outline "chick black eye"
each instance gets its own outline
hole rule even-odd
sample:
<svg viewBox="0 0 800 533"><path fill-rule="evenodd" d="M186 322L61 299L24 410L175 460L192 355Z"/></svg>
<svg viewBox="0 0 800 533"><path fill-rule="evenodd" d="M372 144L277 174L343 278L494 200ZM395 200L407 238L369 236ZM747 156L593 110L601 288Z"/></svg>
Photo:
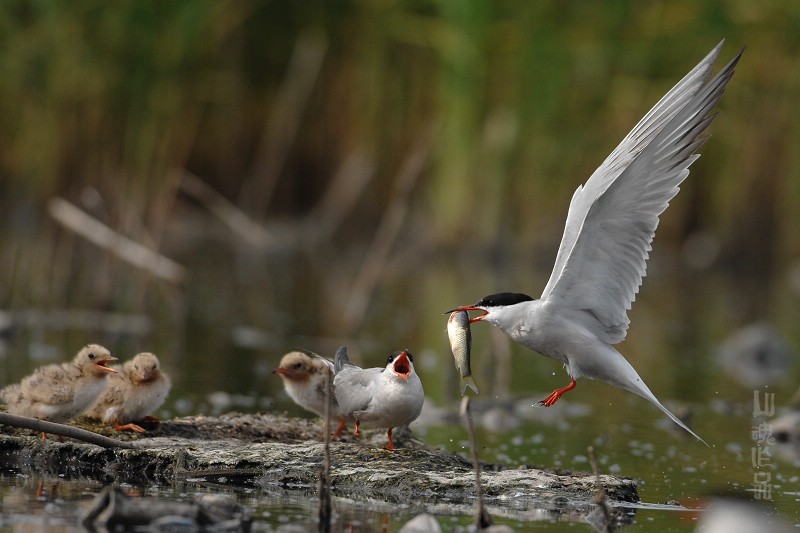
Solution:
<svg viewBox="0 0 800 533"><path fill-rule="evenodd" d="M296 363L292 365L292 367L293 369L298 370L302 368L302 363Z"/></svg>
<svg viewBox="0 0 800 533"><path fill-rule="evenodd" d="M392 363L394 361L395 357L394 355L388 357L387 363Z"/></svg>
<svg viewBox="0 0 800 533"><path fill-rule="evenodd" d="M414 359L413 360L413 356L410 352L406 352L408 357L409 361L413 363Z"/></svg>
<svg viewBox="0 0 800 533"><path fill-rule="evenodd" d="M89 356L90 359L95 359L96 355L94 353L90 353Z"/></svg>

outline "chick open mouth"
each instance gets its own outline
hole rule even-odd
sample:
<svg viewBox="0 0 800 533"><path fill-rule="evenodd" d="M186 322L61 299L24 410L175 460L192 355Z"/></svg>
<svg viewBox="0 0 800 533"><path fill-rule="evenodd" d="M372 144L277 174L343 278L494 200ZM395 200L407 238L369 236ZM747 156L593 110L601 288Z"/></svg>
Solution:
<svg viewBox="0 0 800 533"><path fill-rule="evenodd" d="M95 364L103 370L109 372L117 372L116 370L106 365L111 361L115 359L108 359L106 360L97 361Z"/></svg>

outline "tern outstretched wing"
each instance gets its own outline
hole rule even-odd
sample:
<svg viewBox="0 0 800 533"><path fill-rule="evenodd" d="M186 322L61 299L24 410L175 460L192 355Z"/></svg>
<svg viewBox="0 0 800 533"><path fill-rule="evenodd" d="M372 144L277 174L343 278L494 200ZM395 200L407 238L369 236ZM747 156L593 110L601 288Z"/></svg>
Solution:
<svg viewBox="0 0 800 533"><path fill-rule="evenodd" d="M587 321L587 326L605 342L615 344L625 339L629 322L627 314L646 273L646 263L659 218L689 173L688 167L700 156L696 152L707 138L702 134L714 118L710 113L721 97L739 59L741 52L710 81L712 67L723 43L720 43L649 111L582 187L578 187L571 201L564 232L552 274L541 297L573 309L586 311L596 319Z"/></svg>

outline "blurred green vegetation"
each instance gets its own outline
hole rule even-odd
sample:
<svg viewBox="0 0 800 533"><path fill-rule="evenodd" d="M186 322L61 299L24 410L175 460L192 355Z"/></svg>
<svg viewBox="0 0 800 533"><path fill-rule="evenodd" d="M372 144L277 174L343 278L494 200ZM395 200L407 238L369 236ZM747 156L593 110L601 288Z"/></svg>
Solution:
<svg viewBox="0 0 800 533"><path fill-rule="evenodd" d="M296 226L314 219L337 173L344 173L342 211L327 253L366 246L393 201L408 204L397 239L420 247L509 249L511 241L525 243L526 250L545 250L540 267L546 277L571 195L654 102L724 37L721 65L746 45L747 51L724 99L709 142L682 193L663 221L655 247L676 251L692 233L708 232L721 242L719 260L758 290L800 250L795 225L800 206L800 107L800 4L790 1L546 1L376 0L240 1L194 0L163 2L77 0L68 2L8 0L0 4L0 207L3 211L0 304L4 308L81 306L111 310L138 310L158 316L175 297L174 288L130 267L63 228L46 214L47 200L61 196L118 232L187 264L195 282L216 279L196 271L215 256L204 248L201 260L185 251L197 219L181 217L198 205L180 190L184 171L191 172L258 224ZM400 169L429 130L428 158L400 201L396 188ZM363 154L364 178L348 178L346 163L355 154ZM196 291L237 291L243 286L217 279ZM255 314L262 311L258 304L244 303Z"/></svg>

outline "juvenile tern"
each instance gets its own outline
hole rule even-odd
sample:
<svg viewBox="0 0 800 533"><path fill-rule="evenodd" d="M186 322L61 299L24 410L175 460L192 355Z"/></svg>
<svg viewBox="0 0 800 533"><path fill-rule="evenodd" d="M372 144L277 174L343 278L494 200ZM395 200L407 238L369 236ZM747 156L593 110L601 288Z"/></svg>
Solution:
<svg viewBox="0 0 800 533"><path fill-rule="evenodd" d="M419 416L424 402L424 391L420 380L414 369L412 354L405 350L395 352L390 355L384 368L375 368L363 369L350 363L345 346L338 348L335 358L334 392L342 413L355 418L355 436L360 435L359 427L362 422L378 428L387 428L388 444L385 448L389 450L395 450L392 438L393 428L409 424Z"/></svg>
<svg viewBox="0 0 800 533"><path fill-rule="evenodd" d="M171 380L161 369L157 356L148 352L142 352L116 369L117 373L108 376L108 384L94 404L87 411L87 416L101 420L107 424L113 424L117 431L129 430L142 433L146 431L134 421L146 420L157 421L151 414L165 402L171 387Z"/></svg>
<svg viewBox="0 0 800 533"><path fill-rule="evenodd" d="M272 372L281 377L286 391L289 396L297 405L322 417L325 416L326 379L333 379L333 364L328 360L315 354L310 355L301 351L293 351L285 354L282 358L278 367ZM345 429L348 417L342 414L335 397L332 393L329 400L331 418L336 418L339 424L333 437L339 437Z"/></svg>
<svg viewBox="0 0 800 533"><path fill-rule="evenodd" d="M628 361L611 346L625 339L629 323L627 314L646 273L646 264L659 218L689 173L689 167L700 155L696 153L707 138L704 132L715 116L711 111L719 101L743 52L738 53L712 80L711 71L723 43L721 42L651 109L585 183L577 188L571 200L564 231L552 273L539 300L522 293L502 293L489 295L472 304L447 311L481 311L470 322L487 322L498 327L515 341L534 351L562 362L571 378L570 384L553 392L539 404L550 407L582 377L601 380L639 395L653 403L677 424L697 438L703 440L660 403Z"/></svg>
<svg viewBox="0 0 800 533"><path fill-rule="evenodd" d="M7 404L8 413L54 422L64 422L78 415L90 406L98 397L106 386L106 376L117 371L106 365L115 359L106 348L95 344L90 344L81 349L71 362L52 364L37 368L32 374L22 379L21 383L9 385L0 392L0 396Z"/></svg>

